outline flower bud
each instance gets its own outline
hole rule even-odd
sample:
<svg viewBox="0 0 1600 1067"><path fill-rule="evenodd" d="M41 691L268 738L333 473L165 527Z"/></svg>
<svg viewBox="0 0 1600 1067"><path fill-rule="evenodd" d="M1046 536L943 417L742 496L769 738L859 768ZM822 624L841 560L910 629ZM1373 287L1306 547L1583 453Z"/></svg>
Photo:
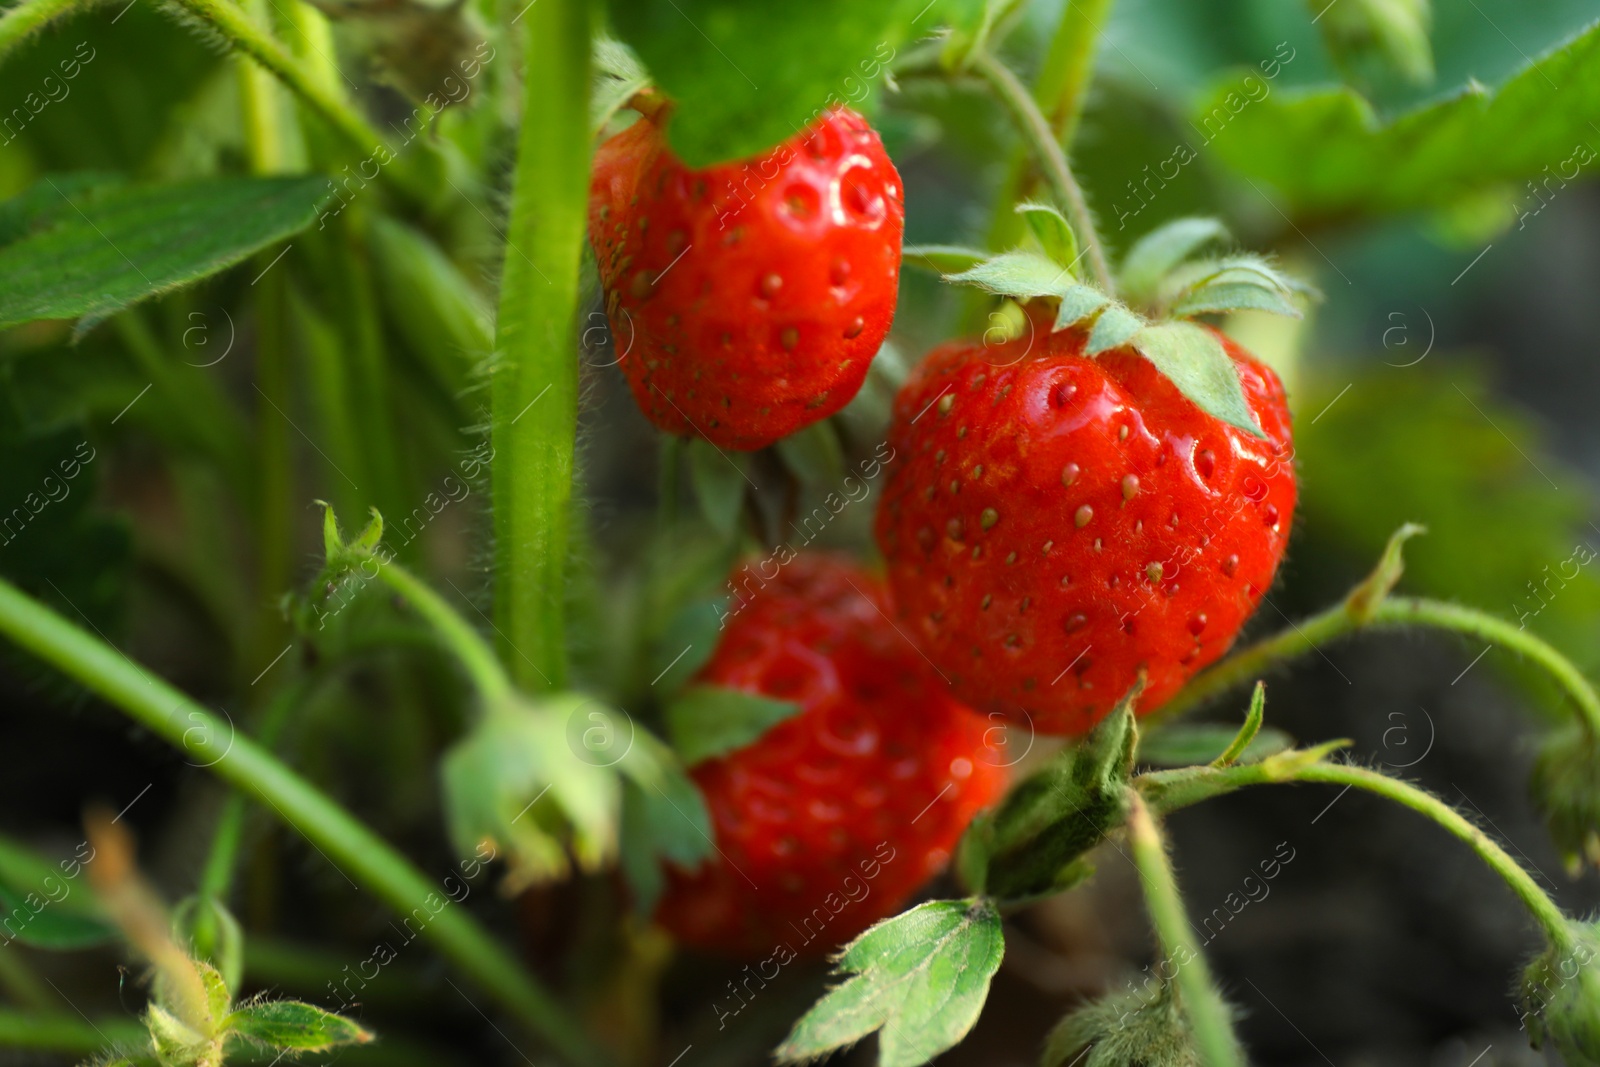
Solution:
<svg viewBox="0 0 1600 1067"><path fill-rule="evenodd" d="M1568 924L1573 936L1566 945L1551 945L1525 968L1522 981L1523 1022L1534 1048L1542 1048L1547 1040L1557 1048L1568 1067L1600 1067L1600 925L1574 922Z"/></svg>

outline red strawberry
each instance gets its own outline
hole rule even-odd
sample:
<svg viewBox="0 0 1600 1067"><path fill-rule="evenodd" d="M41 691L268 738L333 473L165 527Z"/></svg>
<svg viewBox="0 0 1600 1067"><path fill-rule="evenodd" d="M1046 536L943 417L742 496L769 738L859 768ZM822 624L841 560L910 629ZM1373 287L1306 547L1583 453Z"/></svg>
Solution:
<svg viewBox="0 0 1600 1067"><path fill-rule="evenodd" d="M726 449L757 450L839 410L855 395L890 325L896 302L904 214L900 179L874 131L857 113L841 107L758 159L690 171L670 152L655 119L642 119L602 144L595 158L588 225L607 295L607 312L621 367L643 412L658 426L671 434L701 436Z"/></svg>
<svg viewBox="0 0 1600 1067"><path fill-rule="evenodd" d="M669 868L669 886L657 919L689 945L741 956L814 955L828 951L899 908L909 895L943 867L973 814L999 797L1006 777L999 751L985 738L991 724L951 699L937 675L888 619L881 582L854 566L826 555L802 555L792 560L739 607L698 681L800 703L803 709L746 747L699 765L692 772L712 815L718 854L694 873Z"/></svg>
<svg viewBox="0 0 1600 1067"><path fill-rule="evenodd" d="M1021 338L994 347L968 341L941 345L916 369L897 397L890 441L897 455L878 511L876 529L898 610L924 651L946 673L957 696L978 708L1029 720L1044 733L1080 734L1093 726L1133 684L1141 666L1149 674L1139 711L1158 707L1199 669L1222 655L1270 585L1286 544L1296 497L1290 425L1283 389L1274 372L1224 338L1265 441L1204 414L1145 359L1124 348L1087 359L1081 329L1050 333L1046 319Z"/></svg>

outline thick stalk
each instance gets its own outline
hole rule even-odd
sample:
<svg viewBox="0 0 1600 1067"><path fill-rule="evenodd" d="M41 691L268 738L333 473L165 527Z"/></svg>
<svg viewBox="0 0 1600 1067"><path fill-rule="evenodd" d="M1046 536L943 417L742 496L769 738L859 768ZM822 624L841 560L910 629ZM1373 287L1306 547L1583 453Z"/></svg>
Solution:
<svg viewBox="0 0 1600 1067"><path fill-rule="evenodd" d="M1363 789L1401 804L1433 820L1469 845L1487 865L1499 875L1522 902L1554 946L1563 949L1571 948L1567 917L1531 876L1502 848L1481 830L1444 801L1408 783L1368 769L1343 764L1318 763L1300 768L1294 780L1327 783Z"/></svg>
<svg viewBox="0 0 1600 1067"><path fill-rule="evenodd" d="M1197 676L1190 684L1146 720L1149 725L1174 718L1239 684L1249 682L1332 641L1367 628L1431 627L1469 635L1522 655L1546 670L1572 701L1581 724L1590 736L1600 740L1600 694L1567 657L1531 632L1477 609L1423 598L1386 597L1366 614L1353 610L1346 600L1281 632L1258 641Z"/></svg>
<svg viewBox="0 0 1600 1067"><path fill-rule="evenodd" d="M1194 1034L1200 1062L1205 1067L1243 1067L1232 1031L1229 1009L1217 993L1215 983L1186 914L1161 834L1146 803L1136 790L1128 790L1127 834L1133 860L1139 871L1150 916L1160 943L1163 957L1177 966L1175 980L1185 1015Z"/></svg>
<svg viewBox="0 0 1600 1067"><path fill-rule="evenodd" d="M574 445L578 382L575 325L581 244L584 238L588 172L589 6L581 0L542 0L525 11L524 105L501 289L492 389L493 501L495 536L495 615L502 659L510 663L522 688L561 687L566 677L564 578L572 513Z"/></svg>
<svg viewBox="0 0 1600 1067"><path fill-rule="evenodd" d="M1029 92L1007 67L987 52L980 50L972 59L972 69L985 79L1011 115L1026 143L1035 156L1052 190L1064 208L1087 258L1096 283L1105 292L1115 295L1114 281L1089 208L1053 130Z"/></svg>
<svg viewBox="0 0 1600 1067"><path fill-rule="evenodd" d="M1060 20L1033 85L1032 95L1065 153L1071 158L1071 148L1092 77L1097 42L1112 5L1112 0L1074 0L1064 5ZM1019 239L1024 224L1012 207L1029 194L1038 177L1031 167L1029 153L1021 148L1013 152L991 224L989 248L1006 249Z"/></svg>
<svg viewBox="0 0 1600 1067"><path fill-rule="evenodd" d="M0 579L0 633L78 681L186 754L187 758L262 801L318 849L347 879L368 889L403 916L437 898L440 888L387 842L249 737L243 736L181 692ZM461 908L444 906L422 928L422 934L473 983L572 1062L603 1063L606 1058L576 1024L571 1013L560 1006L471 915Z"/></svg>

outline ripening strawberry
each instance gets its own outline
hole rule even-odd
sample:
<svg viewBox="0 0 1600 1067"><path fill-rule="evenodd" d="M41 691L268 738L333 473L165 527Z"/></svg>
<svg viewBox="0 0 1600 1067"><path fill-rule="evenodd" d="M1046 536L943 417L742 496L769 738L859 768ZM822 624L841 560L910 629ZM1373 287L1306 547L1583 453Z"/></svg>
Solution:
<svg viewBox="0 0 1600 1067"><path fill-rule="evenodd" d="M965 341L941 345L915 370L897 397L890 441L897 454L877 515L876 538L887 559L890 586L906 629L949 679L956 695L976 708L1004 713L1048 733L1079 734L1093 727L1146 669L1149 682L1137 709L1144 713L1163 703L1194 673L1223 654L1271 584L1285 548L1296 498L1290 423L1283 387L1271 370L1223 337L1264 440L1203 413L1147 360L1125 348L1086 358L1081 328L1050 333L1047 320L1018 339L994 346Z"/></svg>
<svg viewBox="0 0 1600 1067"><path fill-rule="evenodd" d="M889 621L881 581L847 562L824 555L800 555L737 607L697 682L799 703L802 711L773 727L755 743L696 766L691 774L706 798L718 850L693 873L669 868L669 886L656 914L659 922L694 947L750 958L822 954L897 910L912 892L944 867L973 814L999 798L1006 776L993 725L952 699L936 673Z"/></svg>
<svg viewBox="0 0 1600 1067"><path fill-rule="evenodd" d="M606 309L620 367L643 411L661 430L739 450L756 450L838 411L856 394L895 312L904 214L900 179L877 136L860 115L840 107L759 158L690 171L669 150L656 117L641 119L603 144L594 159L588 228L606 293Z"/></svg>

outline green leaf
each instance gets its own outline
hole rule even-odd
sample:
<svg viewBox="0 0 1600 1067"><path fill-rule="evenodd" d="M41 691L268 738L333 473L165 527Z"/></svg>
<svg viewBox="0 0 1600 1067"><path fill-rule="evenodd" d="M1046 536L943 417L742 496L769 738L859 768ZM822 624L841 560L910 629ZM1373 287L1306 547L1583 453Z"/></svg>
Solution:
<svg viewBox="0 0 1600 1067"><path fill-rule="evenodd" d="M893 0L865 5L847 0L821 0L799 5L750 4L741 0L616 0L609 8L618 33L637 52L676 107L666 135L675 151L692 168L753 156L798 133L826 108L842 103L860 108L886 76L889 64L906 41L935 29L947 17L937 11L925 13L925 0Z"/></svg>
<svg viewBox="0 0 1600 1067"><path fill-rule="evenodd" d="M243 1006L227 1017L225 1024L234 1034L278 1050L318 1052L348 1045L365 1044L373 1040L373 1034L351 1020L306 1003L288 1000L261 1001Z"/></svg>
<svg viewBox="0 0 1600 1067"><path fill-rule="evenodd" d="M697 686L686 690L666 708L665 716L668 733L673 746L686 764L692 766L704 760L724 755L758 740L768 729L798 713L802 707L798 703L775 700L740 690L709 686Z"/></svg>
<svg viewBox="0 0 1600 1067"><path fill-rule="evenodd" d="M1131 707L1143 685L1129 692L1089 736L1054 759L1050 765L1014 788L990 818L973 823L961 845L961 869L977 888L1003 902L1018 902L1055 892L1082 881L1092 871L1084 857L1111 830L1121 825L1125 815L1125 794L1138 738Z"/></svg>
<svg viewBox="0 0 1600 1067"><path fill-rule="evenodd" d="M1173 220L1144 235L1130 247L1123 260L1117 276L1121 290L1130 303L1145 303L1159 292L1162 281L1168 273L1209 243L1227 241L1230 236L1225 226L1215 218L1187 217Z"/></svg>
<svg viewBox="0 0 1600 1067"><path fill-rule="evenodd" d="M1176 386L1183 395L1209 414L1258 437L1264 436L1248 405L1236 367L1216 335L1203 327L1182 321L1146 326L1131 337L1130 344Z"/></svg>
<svg viewBox="0 0 1600 1067"><path fill-rule="evenodd" d="M1359 78L1369 68L1379 65L1391 68L1412 83L1424 84L1432 80L1434 69L1429 36L1431 9L1429 0L1345 0L1331 4L1326 0L1308 0L1308 4L1336 61L1350 74Z"/></svg>
<svg viewBox="0 0 1600 1067"><path fill-rule="evenodd" d="M1569 183L1593 164L1600 137L1590 123L1600 124L1600 23L1596 23L1516 73L1495 92L1475 83L1447 98L1382 121L1363 97L1349 89L1274 93L1235 111L1226 98L1245 99L1242 75L1223 82L1202 103L1193 123L1211 132L1209 144L1235 171L1275 189L1290 215L1299 218L1394 213L1453 204L1477 191L1539 175L1548 167L1555 180ZM1539 207L1524 195L1522 209Z"/></svg>
<svg viewBox="0 0 1600 1067"><path fill-rule="evenodd" d="M113 313L156 294L215 274L309 225L329 194L326 179L312 178L221 178L158 186L114 187L61 198L71 210L52 214L46 224L0 249L0 328L36 320L81 317L80 333Z"/></svg>
<svg viewBox="0 0 1600 1067"><path fill-rule="evenodd" d="M803 484L818 486L837 486L845 478L845 456L835 428L831 421L824 419L778 441L775 447L785 464Z"/></svg>
<svg viewBox="0 0 1600 1067"><path fill-rule="evenodd" d="M725 535L733 533L737 527L747 485L742 454L727 452L707 441L697 438L690 441L688 451L691 483L702 515L712 528Z"/></svg>
<svg viewBox="0 0 1600 1067"><path fill-rule="evenodd" d="M1100 314L1091 330L1085 346L1085 355L1094 356L1121 346L1126 343L1137 333L1146 326L1145 320L1121 305L1109 304Z"/></svg>
<svg viewBox="0 0 1600 1067"><path fill-rule="evenodd" d="M931 270L942 275L955 274L969 270L990 257L988 252L965 246L933 244L929 245L907 245L902 248L902 263Z"/></svg>
<svg viewBox="0 0 1600 1067"><path fill-rule="evenodd" d="M1079 256L1076 237L1064 215L1052 205L1042 203L1026 202L1015 207L1016 212L1023 215L1030 229L1049 258L1063 267L1070 269L1075 265Z"/></svg>
<svg viewBox="0 0 1600 1067"><path fill-rule="evenodd" d="M1245 310L1258 310L1296 318L1302 317L1302 312L1274 287L1252 282L1212 282L1191 289L1174 303L1171 309L1173 315L1180 317Z"/></svg>
<svg viewBox="0 0 1600 1067"><path fill-rule="evenodd" d="M959 273L946 275L945 280L952 283L972 285L992 293L1020 298L1059 296L1076 284L1067 268L1038 253L1014 251L995 255Z"/></svg>
<svg viewBox="0 0 1600 1067"><path fill-rule="evenodd" d="M1087 285L1073 285L1062 293L1057 316L1052 328L1054 332L1080 322L1104 308L1111 303L1111 298L1099 290Z"/></svg>
<svg viewBox="0 0 1600 1067"><path fill-rule="evenodd" d="M845 948L838 960L838 972L852 977L827 993L796 1025L774 1055L782 1063L817 1059L879 1030L879 1067L918 1067L957 1044L976 1023L1003 955L1003 935L999 913L987 900L931 901L873 926Z"/></svg>

